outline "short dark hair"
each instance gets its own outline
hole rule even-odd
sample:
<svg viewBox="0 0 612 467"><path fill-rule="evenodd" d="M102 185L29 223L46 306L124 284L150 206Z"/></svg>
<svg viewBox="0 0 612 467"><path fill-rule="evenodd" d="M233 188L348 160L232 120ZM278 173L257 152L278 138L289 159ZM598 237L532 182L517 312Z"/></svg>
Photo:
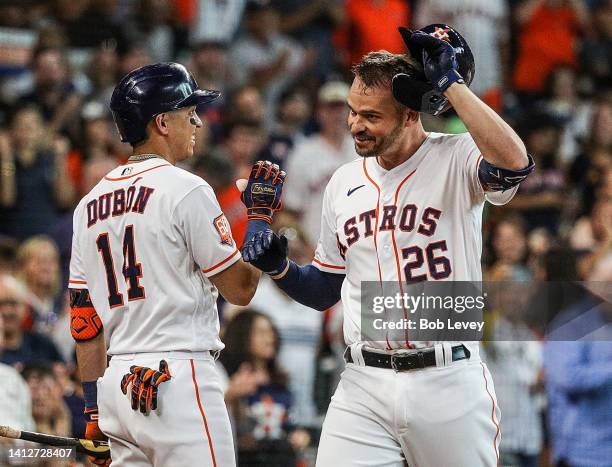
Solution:
<svg viewBox="0 0 612 467"><path fill-rule="evenodd" d="M394 54L384 50L367 53L361 60L351 68L353 75L361 80L366 88L379 86L390 87L393 77L399 73L406 73L421 68L417 62L408 55L400 54Z"/></svg>

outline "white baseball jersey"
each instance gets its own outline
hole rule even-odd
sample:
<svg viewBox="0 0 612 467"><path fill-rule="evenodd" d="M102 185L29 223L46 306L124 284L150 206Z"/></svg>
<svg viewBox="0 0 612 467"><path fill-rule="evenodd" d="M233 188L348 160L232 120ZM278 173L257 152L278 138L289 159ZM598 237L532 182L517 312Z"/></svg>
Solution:
<svg viewBox="0 0 612 467"><path fill-rule="evenodd" d="M325 190L322 215L321 232L313 264L322 271L346 275L341 294L344 311L344 336L347 344L360 342L361 281L373 281L402 283L427 280L481 281L481 219L485 199L495 204L505 204L513 197L518 187L503 192L485 193L478 179L478 170L481 154L469 133L457 135L430 133L419 149L405 162L390 170L383 169L374 158L360 158L344 165L336 171ZM384 344L380 342L366 342L367 347L381 348ZM389 342L392 348L406 347L406 342Z"/></svg>
<svg viewBox="0 0 612 467"><path fill-rule="evenodd" d="M159 158L117 167L106 176L81 201L74 212L72 252L69 286L73 288L88 288L94 306L104 326L109 355L144 352L221 350L223 346L218 336L219 324L216 303L218 292L208 278L232 265L240 256L232 237L230 227L221 210L211 187L202 179Z"/></svg>

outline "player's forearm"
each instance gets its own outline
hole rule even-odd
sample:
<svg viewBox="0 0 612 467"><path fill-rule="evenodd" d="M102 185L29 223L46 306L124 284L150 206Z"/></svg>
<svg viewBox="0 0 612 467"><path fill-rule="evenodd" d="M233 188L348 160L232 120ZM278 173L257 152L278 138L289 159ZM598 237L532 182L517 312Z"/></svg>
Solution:
<svg viewBox="0 0 612 467"><path fill-rule="evenodd" d="M455 83L449 87L445 94L472 136L484 159L495 166L512 170L518 170L526 168L529 163L525 146L521 139L511 127L494 111L469 90L466 85Z"/></svg>
<svg viewBox="0 0 612 467"><path fill-rule="evenodd" d="M82 382L95 381L104 374L107 364L106 347L104 337L104 330L94 338L90 340L76 342L76 355Z"/></svg>
<svg viewBox="0 0 612 467"><path fill-rule="evenodd" d="M341 299L340 292L345 275L328 273L319 270L319 269L312 265L299 266L292 261L289 261L288 268L281 277L275 279L275 283L292 298L296 301L304 305L319 311L324 311L337 303Z"/></svg>

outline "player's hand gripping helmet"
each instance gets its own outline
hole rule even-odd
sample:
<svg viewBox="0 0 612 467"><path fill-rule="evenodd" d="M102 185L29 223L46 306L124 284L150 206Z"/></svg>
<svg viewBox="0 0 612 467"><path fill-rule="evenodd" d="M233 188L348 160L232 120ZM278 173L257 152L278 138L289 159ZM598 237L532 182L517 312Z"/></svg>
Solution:
<svg viewBox="0 0 612 467"><path fill-rule="evenodd" d="M424 64L424 49L410 40L413 31L400 26L399 31L408 48L411 55L417 62L419 66L409 73L397 75L393 78L392 89L393 95L397 101L416 111L435 115L439 115L450 107L448 100L444 95L436 91L430 83L423 72ZM456 30L446 24L437 23L426 26L419 30L439 39L449 42L455 51L455 56L458 66L458 71L466 85L470 85L473 79L475 68L473 55L466 41Z"/></svg>
<svg viewBox="0 0 612 467"><path fill-rule="evenodd" d="M146 138L146 127L149 121L157 115L166 112L186 107L208 103L218 98L221 93L213 90L199 89L196 81L183 65L176 63L160 63L141 67L129 73L117 84L111 98L110 107L122 141L129 143L138 143Z"/></svg>

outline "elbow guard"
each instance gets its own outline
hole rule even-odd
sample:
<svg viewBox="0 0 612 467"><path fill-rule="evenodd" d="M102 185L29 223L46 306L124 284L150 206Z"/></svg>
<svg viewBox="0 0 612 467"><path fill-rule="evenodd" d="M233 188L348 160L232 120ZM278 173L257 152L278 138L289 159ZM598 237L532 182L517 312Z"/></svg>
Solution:
<svg viewBox="0 0 612 467"><path fill-rule="evenodd" d="M501 168L493 165L483 158L479 163L478 172L478 176L482 186L485 191L504 191L514 187L521 183L535 168L535 164L532 156L528 154L528 165L525 169L515 170Z"/></svg>
<svg viewBox="0 0 612 467"><path fill-rule="evenodd" d="M91 301L88 289L70 289L70 299L71 317L70 328L72 337L78 342L90 340L98 336L103 329L102 323Z"/></svg>

